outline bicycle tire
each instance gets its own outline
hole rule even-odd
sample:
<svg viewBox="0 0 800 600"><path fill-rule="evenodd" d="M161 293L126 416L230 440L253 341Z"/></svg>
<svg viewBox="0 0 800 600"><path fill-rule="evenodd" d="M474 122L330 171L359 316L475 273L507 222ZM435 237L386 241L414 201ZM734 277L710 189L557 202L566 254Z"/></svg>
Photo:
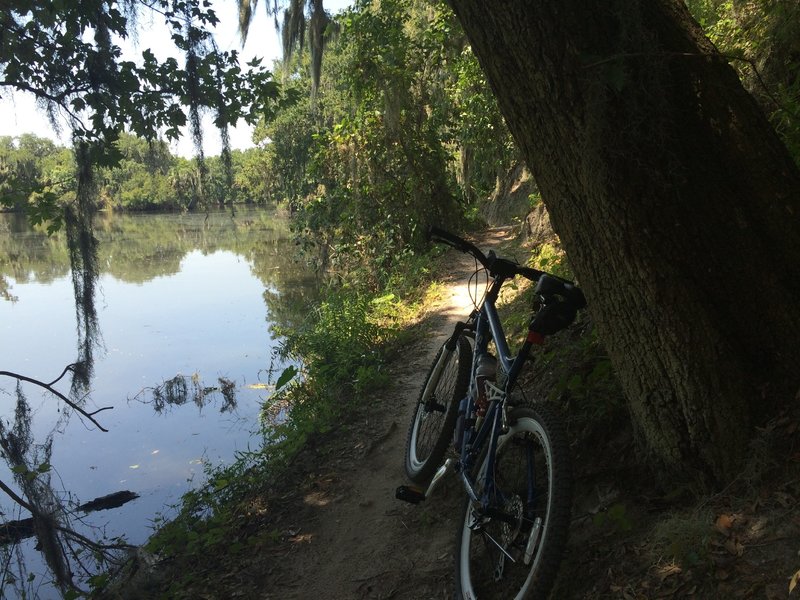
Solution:
<svg viewBox="0 0 800 600"><path fill-rule="evenodd" d="M420 484L427 483L442 463L453 436L460 401L466 396L469 383L472 349L464 335L458 337L455 349L445 355L446 344L440 348L429 370L414 409L406 440L405 465L406 474L411 481ZM441 359L447 362L437 369Z"/></svg>
<svg viewBox="0 0 800 600"><path fill-rule="evenodd" d="M485 599L544 599L548 597L554 583L568 535L571 509L572 481L567 438L561 422L545 407L526 404L514 407L508 414L509 432L499 437L495 461L495 481L503 502L503 510L515 516L517 521L511 524L495 519L484 519L480 526L473 530L475 518L472 504L468 499L464 506L457 533L456 564L456 598L464 600ZM547 481L538 485L534 504L526 506L530 481L544 476ZM515 562L511 562L487 536L499 542ZM483 478L487 463L485 458L479 471L478 482Z"/></svg>

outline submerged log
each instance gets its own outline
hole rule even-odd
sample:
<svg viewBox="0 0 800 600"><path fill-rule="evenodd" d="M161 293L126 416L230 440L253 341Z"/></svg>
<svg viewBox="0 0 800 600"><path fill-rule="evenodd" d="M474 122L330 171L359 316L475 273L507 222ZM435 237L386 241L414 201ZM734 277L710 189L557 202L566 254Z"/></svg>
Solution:
<svg viewBox="0 0 800 600"><path fill-rule="evenodd" d="M121 506L139 497L136 493L126 490L96 498L77 507L85 513L116 508Z"/></svg>
<svg viewBox="0 0 800 600"><path fill-rule="evenodd" d="M8 521L8 522L0 524L0 545L6 545L11 543L15 543L35 535L34 524L34 519L30 517L25 519ZM78 506L78 510L84 513L87 513L116 508L121 506L139 497L136 493L126 490L99 497Z"/></svg>

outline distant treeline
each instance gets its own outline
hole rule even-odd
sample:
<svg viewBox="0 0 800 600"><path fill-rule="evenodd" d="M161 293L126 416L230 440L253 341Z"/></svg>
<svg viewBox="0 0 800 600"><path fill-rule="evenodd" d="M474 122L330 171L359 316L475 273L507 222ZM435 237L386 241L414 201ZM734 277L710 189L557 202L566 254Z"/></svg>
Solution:
<svg viewBox="0 0 800 600"><path fill-rule="evenodd" d="M225 205L233 203L265 204L279 202L265 177L264 152L256 148L245 151L232 150L229 171L220 156L207 158L202 162L172 155L166 142L149 142L131 135L123 135L117 144L122 157L118 167L98 169L96 175L100 208L120 210L185 209L200 205ZM61 200L70 201L75 193L75 160L72 150L32 134L0 137L0 208L20 210L43 194L54 195Z"/></svg>

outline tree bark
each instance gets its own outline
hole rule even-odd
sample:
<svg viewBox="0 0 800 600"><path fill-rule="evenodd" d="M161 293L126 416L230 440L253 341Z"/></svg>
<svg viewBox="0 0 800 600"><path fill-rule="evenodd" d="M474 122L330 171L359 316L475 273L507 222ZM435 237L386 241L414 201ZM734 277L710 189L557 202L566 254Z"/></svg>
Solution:
<svg viewBox="0 0 800 600"><path fill-rule="evenodd" d="M501 110L540 188L554 226L564 244L571 264L587 294L591 311L623 384L634 425L645 448L672 472L689 473L704 484L724 480L734 472L747 447L753 425L793 399L800 380L800 173L766 118L679 0L613 0L603 3L574 0L502 0L488 4L474 0L450 0L501 104Z"/></svg>

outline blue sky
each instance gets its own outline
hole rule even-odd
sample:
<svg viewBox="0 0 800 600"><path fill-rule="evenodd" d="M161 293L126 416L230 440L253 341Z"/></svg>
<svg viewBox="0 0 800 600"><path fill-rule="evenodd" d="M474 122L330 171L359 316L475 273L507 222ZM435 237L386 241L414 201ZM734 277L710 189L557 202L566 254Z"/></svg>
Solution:
<svg viewBox="0 0 800 600"><path fill-rule="evenodd" d="M245 47L241 47L238 32L238 13L236 0L214 0L213 5L220 22L215 31L217 45L224 50L239 50L242 65L257 56L265 59L265 64L270 67L274 59L279 58L281 53L279 36L274 27L274 20L267 15L264 6L268 0L263 0L257 7ZM62 144L68 144L69 131L65 126L62 139L56 135L43 110L37 109L33 96L26 93L4 93L0 101L0 136L15 136L24 133L33 133L42 137L48 137ZM125 53L130 52L131 60L141 55L141 49L150 48L158 58L177 55L169 37L169 33L161 18L142 15L139 24L138 43L122 46ZM252 129L244 124L230 131L232 148L245 149L252 146L251 137ZM204 150L207 155L219 154L220 143L209 117L206 127L206 137ZM185 136L178 142L172 144L172 151L183 156L191 156L193 152L191 141ZM325 0L325 8L333 14L352 4L352 0Z"/></svg>

